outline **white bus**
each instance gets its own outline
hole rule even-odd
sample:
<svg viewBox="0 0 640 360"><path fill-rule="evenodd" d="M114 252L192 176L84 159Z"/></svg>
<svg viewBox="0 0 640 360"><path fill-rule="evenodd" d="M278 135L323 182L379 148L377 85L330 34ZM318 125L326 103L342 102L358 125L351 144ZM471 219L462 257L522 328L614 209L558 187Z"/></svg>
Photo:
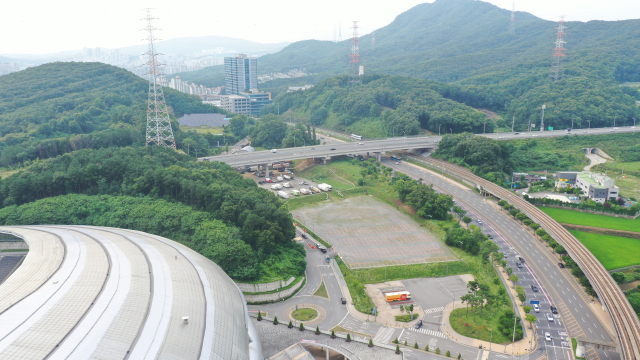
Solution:
<svg viewBox="0 0 640 360"><path fill-rule="evenodd" d="M362 140L363 138L364 137L355 134L351 134L351 138L358 140Z"/></svg>

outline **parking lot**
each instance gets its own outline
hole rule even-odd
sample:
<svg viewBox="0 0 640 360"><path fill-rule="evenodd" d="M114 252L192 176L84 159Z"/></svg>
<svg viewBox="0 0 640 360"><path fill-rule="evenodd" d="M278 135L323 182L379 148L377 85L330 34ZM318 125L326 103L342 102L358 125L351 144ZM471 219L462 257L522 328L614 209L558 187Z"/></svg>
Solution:
<svg viewBox="0 0 640 360"><path fill-rule="evenodd" d="M413 264L453 260L457 259L444 244L406 215L401 213L389 205L365 196L361 196L337 202L333 202L310 208L299 209L292 212L295 218L333 245L334 249L351 268L361 268Z"/></svg>

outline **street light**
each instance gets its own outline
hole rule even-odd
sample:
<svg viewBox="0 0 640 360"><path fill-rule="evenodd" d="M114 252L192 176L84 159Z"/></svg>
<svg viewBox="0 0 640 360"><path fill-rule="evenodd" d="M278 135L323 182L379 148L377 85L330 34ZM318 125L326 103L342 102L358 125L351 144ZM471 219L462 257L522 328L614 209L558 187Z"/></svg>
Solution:
<svg viewBox="0 0 640 360"><path fill-rule="evenodd" d="M441 124L439 124L439 136L441 136L440 131Z"/></svg>
<svg viewBox="0 0 640 360"><path fill-rule="evenodd" d="M452 135L452 128L450 128L451 133Z"/></svg>
<svg viewBox="0 0 640 360"><path fill-rule="evenodd" d="M490 337L490 350L491 352L492 344L492 329L490 329L491 334Z"/></svg>
<svg viewBox="0 0 640 360"><path fill-rule="evenodd" d="M613 124L614 122L613 126L615 129L615 121L617 117L618 116L614 116L614 120Z"/></svg>
<svg viewBox="0 0 640 360"><path fill-rule="evenodd" d="M483 136L486 132L486 122L484 122L483 129Z"/></svg>
<svg viewBox="0 0 640 360"><path fill-rule="evenodd" d="M634 124L633 126L635 129L636 119L635 118L631 118L634 120Z"/></svg>
<svg viewBox="0 0 640 360"><path fill-rule="evenodd" d="M590 120L587 120L589 124L588 130L587 133L589 133L590 129Z"/></svg>

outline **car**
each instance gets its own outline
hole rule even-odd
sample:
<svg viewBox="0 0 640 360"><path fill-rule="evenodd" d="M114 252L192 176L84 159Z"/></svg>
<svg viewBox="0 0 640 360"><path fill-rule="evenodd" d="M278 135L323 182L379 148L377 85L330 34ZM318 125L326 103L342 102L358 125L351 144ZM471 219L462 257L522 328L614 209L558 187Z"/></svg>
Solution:
<svg viewBox="0 0 640 360"><path fill-rule="evenodd" d="M552 314L551 313L547 313L546 316L547 320L550 321L554 321L554 318Z"/></svg>
<svg viewBox="0 0 640 360"><path fill-rule="evenodd" d="M531 290L534 292L538 292L538 288L534 285L531 285Z"/></svg>
<svg viewBox="0 0 640 360"><path fill-rule="evenodd" d="M537 313L541 312L540 311L540 308L538 304L534 304L533 307L534 311Z"/></svg>
<svg viewBox="0 0 640 360"><path fill-rule="evenodd" d="M359 145L364 145L364 142L359 142Z"/></svg>
<svg viewBox="0 0 640 360"><path fill-rule="evenodd" d="M522 267L523 269L523 267L522 263L518 262L517 265L517 267L521 269Z"/></svg>
<svg viewBox="0 0 640 360"><path fill-rule="evenodd" d="M521 133L517 132L515 133L513 134L515 135L519 135Z"/></svg>
<svg viewBox="0 0 640 360"><path fill-rule="evenodd" d="M552 341L552 338L549 332L545 332L545 340L548 341Z"/></svg>
<svg viewBox="0 0 640 360"><path fill-rule="evenodd" d="M533 137L537 137L539 135L533 135Z"/></svg>
<svg viewBox="0 0 640 360"><path fill-rule="evenodd" d="M423 324L423 320L419 320L416 324L415 328L418 329L420 329L421 328Z"/></svg>
<svg viewBox="0 0 640 360"><path fill-rule="evenodd" d="M269 152L274 153L278 152L277 151L276 149L273 149Z"/></svg>
<svg viewBox="0 0 640 360"><path fill-rule="evenodd" d="M324 139L323 135L322 137L321 135L320 139Z"/></svg>
<svg viewBox="0 0 640 360"><path fill-rule="evenodd" d="M493 236L492 235L488 235L489 237L489 239L493 239Z"/></svg>
<svg viewBox="0 0 640 360"><path fill-rule="evenodd" d="M332 150L332 151L337 149L334 148L329 149Z"/></svg>
<svg viewBox="0 0 640 360"><path fill-rule="evenodd" d="M482 224L483 223L481 219L479 219L477 220L478 224Z"/></svg>
<svg viewBox="0 0 640 360"><path fill-rule="evenodd" d="M345 298L342 297L341 299L341 303L344 304L346 304L347 303Z"/></svg>
<svg viewBox="0 0 640 360"><path fill-rule="evenodd" d="M558 311L556 307L552 305L550 307L551 312L555 314L558 314Z"/></svg>
<svg viewBox="0 0 640 360"><path fill-rule="evenodd" d="M270 183L273 181L269 178L265 178L265 182Z"/></svg>
<svg viewBox="0 0 640 360"><path fill-rule="evenodd" d="M308 239L308 235L304 234L300 235L303 237L301 238Z"/></svg>
<svg viewBox="0 0 640 360"><path fill-rule="evenodd" d="M396 165L399 165L399 162L395 162Z"/></svg>
<svg viewBox="0 0 640 360"><path fill-rule="evenodd" d="M565 265L562 263L558 263L558 265L561 269L565 268Z"/></svg>
<svg viewBox="0 0 640 360"><path fill-rule="evenodd" d="M614 129L610 129L610 132L615 132L615 130Z"/></svg>
<svg viewBox="0 0 640 360"><path fill-rule="evenodd" d="M516 257L518 258L520 262L524 263L525 261L522 257L518 256Z"/></svg>
<svg viewBox="0 0 640 360"><path fill-rule="evenodd" d="M315 150L315 147L312 147L311 150Z"/></svg>

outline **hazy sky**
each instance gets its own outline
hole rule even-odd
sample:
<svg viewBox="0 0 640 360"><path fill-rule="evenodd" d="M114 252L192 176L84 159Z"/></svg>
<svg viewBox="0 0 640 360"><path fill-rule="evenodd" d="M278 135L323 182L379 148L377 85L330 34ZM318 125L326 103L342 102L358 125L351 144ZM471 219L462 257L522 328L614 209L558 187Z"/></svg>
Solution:
<svg viewBox="0 0 640 360"><path fill-rule="evenodd" d="M317 1L283 0L205 1L181 0L115 0L103 1L69 0L47 1L41 0L36 2L22 1L4 1L3 6L3 18L0 24L0 54L39 54L93 47L116 48L130 45L143 44L143 8L155 7L156 27L161 29L158 37L165 39L188 36L214 35L238 38L261 42L276 42L312 39L333 40L335 24L342 22L342 36L347 39L351 20L360 20L361 35L387 25L399 14L424 1L414 0L373 1L369 0L327 0ZM556 21L560 15L566 15L569 21L640 19L640 0L515 0L516 10L529 12L539 17ZM512 0L486 0L502 8L511 8Z"/></svg>

